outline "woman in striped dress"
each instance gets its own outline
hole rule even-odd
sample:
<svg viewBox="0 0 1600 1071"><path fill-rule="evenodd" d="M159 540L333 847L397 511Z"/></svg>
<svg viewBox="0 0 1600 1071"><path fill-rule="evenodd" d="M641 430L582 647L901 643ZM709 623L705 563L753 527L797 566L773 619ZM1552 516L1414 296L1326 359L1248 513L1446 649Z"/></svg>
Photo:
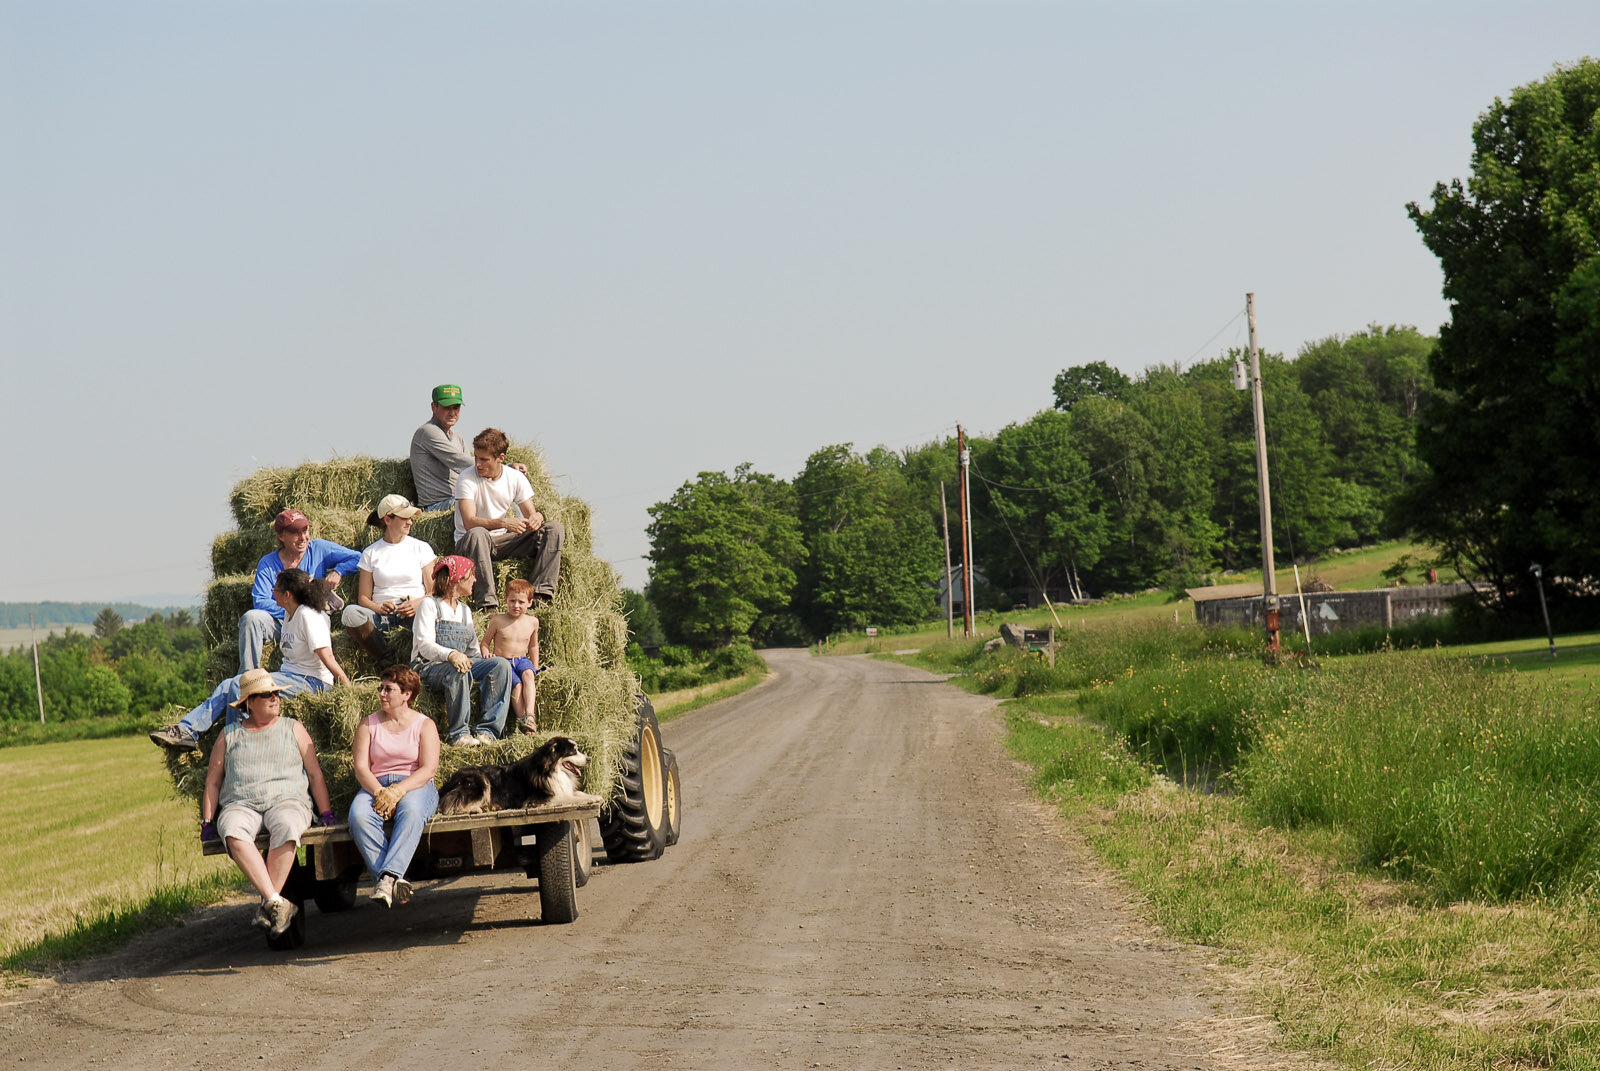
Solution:
<svg viewBox="0 0 1600 1071"><path fill-rule="evenodd" d="M280 717L282 685L263 669L251 669L238 678L239 699L231 705L243 710L244 718L227 722L211 752L202 804L202 841L222 837L232 858L263 898L252 924L280 935L287 930L298 908L281 894L294 862L299 839L315 820L330 826L335 821L327 788L309 734L296 719ZM254 842L264 827L270 842L264 859ZM314 799L320 813L314 816L310 800Z"/></svg>

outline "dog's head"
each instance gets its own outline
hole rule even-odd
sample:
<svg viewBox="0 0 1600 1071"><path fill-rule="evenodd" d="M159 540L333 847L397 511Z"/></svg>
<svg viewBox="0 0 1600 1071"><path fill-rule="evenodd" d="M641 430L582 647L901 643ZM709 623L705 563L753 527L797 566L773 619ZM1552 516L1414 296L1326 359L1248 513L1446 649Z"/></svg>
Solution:
<svg viewBox="0 0 1600 1071"><path fill-rule="evenodd" d="M572 739L565 737L553 737L540 747L536 753L540 756L540 764L548 776L555 776L558 771L564 772L572 777L574 784L581 782L583 772L589 761L588 756L579 749Z"/></svg>

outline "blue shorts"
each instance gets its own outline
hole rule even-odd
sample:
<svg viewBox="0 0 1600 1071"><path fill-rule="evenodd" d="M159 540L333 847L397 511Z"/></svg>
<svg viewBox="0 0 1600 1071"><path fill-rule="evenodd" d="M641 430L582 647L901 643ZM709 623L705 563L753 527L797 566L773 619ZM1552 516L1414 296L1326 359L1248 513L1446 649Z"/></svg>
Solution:
<svg viewBox="0 0 1600 1071"><path fill-rule="evenodd" d="M520 678L523 673L535 670L536 668L529 658L513 658L509 659L513 674L517 682L520 682Z"/></svg>

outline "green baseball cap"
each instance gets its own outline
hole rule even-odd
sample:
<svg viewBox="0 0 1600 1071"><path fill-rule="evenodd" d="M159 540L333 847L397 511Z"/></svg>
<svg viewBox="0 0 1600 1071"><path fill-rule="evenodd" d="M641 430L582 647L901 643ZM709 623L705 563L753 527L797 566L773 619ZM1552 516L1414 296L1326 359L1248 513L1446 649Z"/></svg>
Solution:
<svg viewBox="0 0 1600 1071"><path fill-rule="evenodd" d="M432 392L432 401L442 406L452 406L462 404L462 392L460 386L449 384L435 386Z"/></svg>

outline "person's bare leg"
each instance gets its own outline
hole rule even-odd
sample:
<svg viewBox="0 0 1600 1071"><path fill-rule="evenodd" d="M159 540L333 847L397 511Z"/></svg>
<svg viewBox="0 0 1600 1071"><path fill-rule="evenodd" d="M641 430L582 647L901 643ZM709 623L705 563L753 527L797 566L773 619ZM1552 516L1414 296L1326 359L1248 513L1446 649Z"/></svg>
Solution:
<svg viewBox="0 0 1600 1071"><path fill-rule="evenodd" d="M274 885L268 865L252 842L230 837L227 841L228 852L264 901L276 895L281 888L281 881Z"/></svg>
<svg viewBox="0 0 1600 1071"><path fill-rule="evenodd" d="M266 857L265 868L272 886L272 895L280 895L296 859L297 842L291 841L270 850Z"/></svg>
<svg viewBox="0 0 1600 1071"><path fill-rule="evenodd" d="M527 670L522 673L520 682L513 690L513 699L518 713L519 725L525 732L537 732L536 697L536 673L532 670Z"/></svg>

